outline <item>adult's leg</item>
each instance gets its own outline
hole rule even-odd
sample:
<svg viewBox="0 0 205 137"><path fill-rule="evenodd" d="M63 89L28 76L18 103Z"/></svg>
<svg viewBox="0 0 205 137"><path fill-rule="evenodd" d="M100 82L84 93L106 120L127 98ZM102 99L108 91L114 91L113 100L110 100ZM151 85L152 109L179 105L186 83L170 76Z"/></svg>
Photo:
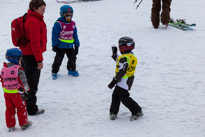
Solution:
<svg viewBox="0 0 205 137"><path fill-rule="evenodd" d="M161 20L162 24L167 25L168 25L168 23L170 19L170 12L171 0L162 0L162 7Z"/></svg>
<svg viewBox="0 0 205 137"><path fill-rule="evenodd" d="M40 76L41 70L37 69L38 64L37 63L33 55L23 55L22 60L23 58L23 64L25 65L23 65L28 82L30 88L29 95L26 100L28 114L31 115L35 114L38 110L38 106L36 105L37 99L36 92L38 91L38 87Z"/></svg>
<svg viewBox="0 0 205 137"><path fill-rule="evenodd" d="M154 28L158 28L159 27L160 19L159 21L159 16L161 8L161 0L153 0L153 2L151 12L151 20Z"/></svg>

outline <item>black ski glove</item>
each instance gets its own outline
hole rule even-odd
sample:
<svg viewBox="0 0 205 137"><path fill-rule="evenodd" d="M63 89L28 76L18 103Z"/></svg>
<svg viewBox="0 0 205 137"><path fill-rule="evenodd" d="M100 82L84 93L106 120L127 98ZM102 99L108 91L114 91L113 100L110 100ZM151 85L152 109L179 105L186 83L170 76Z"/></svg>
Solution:
<svg viewBox="0 0 205 137"><path fill-rule="evenodd" d="M112 47L112 53L113 53L111 57L116 61L117 59L117 48L114 44Z"/></svg>
<svg viewBox="0 0 205 137"><path fill-rule="evenodd" d="M117 48L114 44L112 47L112 49L113 55L117 54Z"/></svg>
<svg viewBox="0 0 205 137"><path fill-rule="evenodd" d="M55 52L56 52L58 48L59 47L55 46L51 48L53 49L52 50Z"/></svg>
<svg viewBox="0 0 205 137"><path fill-rule="evenodd" d="M108 88L112 89L116 84L117 82L114 77L113 79L108 86Z"/></svg>
<svg viewBox="0 0 205 137"><path fill-rule="evenodd" d="M21 87L17 90L23 92L25 90Z"/></svg>
<svg viewBox="0 0 205 137"><path fill-rule="evenodd" d="M78 53L78 51L79 47L77 46L75 46L75 55L79 54Z"/></svg>
<svg viewBox="0 0 205 137"><path fill-rule="evenodd" d="M31 96L31 91L26 91L28 92L24 92L25 100L28 100Z"/></svg>

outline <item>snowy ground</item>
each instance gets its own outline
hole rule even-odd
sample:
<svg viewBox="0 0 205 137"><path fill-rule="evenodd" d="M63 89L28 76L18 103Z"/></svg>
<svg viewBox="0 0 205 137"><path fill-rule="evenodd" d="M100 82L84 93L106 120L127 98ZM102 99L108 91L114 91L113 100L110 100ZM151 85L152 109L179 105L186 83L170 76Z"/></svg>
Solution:
<svg viewBox="0 0 205 137"><path fill-rule="evenodd" d="M186 18L187 22L197 24L194 31L185 32L172 27L153 29L150 20L151 5L152 1L143 1L139 8L135 10L134 0L104 0L95 2L79 3L71 4L74 9L74 15L73 20L75 20L78 28L79 37L81 45L77 63L77 68L81 76L77 78L67 75L66 64L66 57L59 73L59 79L55 81L51 79L51 67L55 53L51 49L51 32L54 21L59 17L59 9L62 5L53 0L46 0L47 6L45 16L45 20L48 30L48 37L47 50L44 55L44 66L40 81L38 94L38 106L46 110L45 114L37 116L29 116L29 119L34 123L32 127L25 131L21 131L17 123L17 130L12 133L8 133L5 122L5 106L2 88L0 94L0 137L63 137L67 136L72 137L205 137L205 67L205 49L204 45L205 41L205 19L204 0L190 1L185 0L173 1L171 15L174 18ZM144 115L140 120L129 122L130 112L122 105L116 121L110 121L108 117L112 91L107 88L107 84L111 81L114 74L115 64L111 58L111 45L116 44L119 38L126 35L133 37L136 43L136 47L134 52L138 59L138 66L135 73L136 77L131 93L131 97L139 103L143 108ZM15 18L23 14L28 8L29 0L1 0L0 9L0 15L1 19L0 26L0 68L5 60L5 53L8 48L12 48L10 33L10 22Z"/></svg>

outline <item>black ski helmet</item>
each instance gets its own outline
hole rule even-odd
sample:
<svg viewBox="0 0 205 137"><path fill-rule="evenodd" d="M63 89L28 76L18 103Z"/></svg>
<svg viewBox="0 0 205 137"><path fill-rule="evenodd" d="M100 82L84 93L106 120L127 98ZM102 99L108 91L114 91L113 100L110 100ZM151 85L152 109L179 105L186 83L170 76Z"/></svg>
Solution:
<svg viewBox="0 0 205 137"><path fill-rule="evenodd" d="M121 52L125 52L126 51L133 50L135 48L135 44L134 40L130 37L126 36L122 37L121 37L118 42L119 46L120 53Z"/></svg>

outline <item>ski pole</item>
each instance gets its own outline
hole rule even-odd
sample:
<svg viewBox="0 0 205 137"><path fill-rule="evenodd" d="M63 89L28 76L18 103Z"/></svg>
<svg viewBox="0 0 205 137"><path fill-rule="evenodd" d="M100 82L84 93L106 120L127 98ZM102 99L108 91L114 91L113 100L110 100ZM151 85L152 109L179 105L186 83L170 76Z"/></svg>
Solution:
<svg viewBox="0 0 205 137"><path fill-rule="evenodd" d="M139 7L143 0L141 0L137 6L136 9Z"/></svg>
<svg viewBox="0 0 205 137"><path fill-rule="evenodd" d="M135 0L133 4L134 4L139 0Z"/></svg>

